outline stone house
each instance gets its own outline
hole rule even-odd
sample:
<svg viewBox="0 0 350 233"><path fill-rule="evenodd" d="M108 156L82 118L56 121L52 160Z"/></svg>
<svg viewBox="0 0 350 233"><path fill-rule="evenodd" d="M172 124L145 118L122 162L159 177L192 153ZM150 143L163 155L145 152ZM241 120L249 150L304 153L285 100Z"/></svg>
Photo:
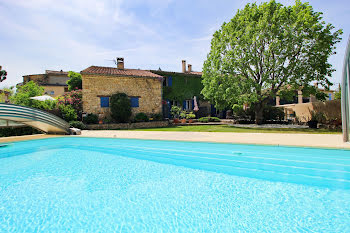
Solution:
<svg viewBox="0 0 350 233"><path fill-rule="evenodd" d="M214 109L209 102L204 100L203 96L201 94L201 90L203 89L202 78L202 72L197 72L192 70L192 65L188 64L187 70L186 67L186 61L182 59L182 72L178 72L157 70L150 70L154 73L160 75L164 77L162 85L163 85L163 113L165 118L170 117L170 110L173 105L178 106L187 111L193 111L194 107L194 98L196 95L197 103L199 110L196 114L200 117L210 115L212 110Z"/></svg>
<svg viewBox="0 0 350 233"><path fill-rule="evenodd" d="M274 104L275 106L280 108L284 110L285 115L285 119L294 120L298 119L298 121L302 122L306 122L311 119L311 114L313 111L317 112L321 112L325 115L334 118L340 118L341 109L339 100L335 100L335 96L336 90L330 90L319 88L317 83L314 83L315 87L321 92L326 93L326 99L324 102L317 100L315 96L312 95L308 96L304 96L302 91L300 90L295 93L293 100L287 101L282 99L278 96L273 100L272 105Z"/></svg>
<svg viewBox="0 0 350 233"><path fill-rule="evenodd" d="M46 70L44 74L40 74L24 75L23 78L23 83L19 85L21 85L25 84L30 81L33 81L44 88L44 94L51 95L49 96L56 97L62 95L68 92L68 87L67 82L70 78L68 76L68 72L62 71L63 70L60 71Z"/></svg>
<svg viewBox="0 0 350 233"><path fill-rule="evenodd" d="M162 114L162 84L163 80L162 76L156 74L149 71L137 69L124 69L124 58L117 58L117 68L109 67L91 66L81 71L82 79L83 109L84 113L91 113L98 114L100 118L110 117L109 101L111 96L116 93L126 93L130 98L133 116L134 115L141 112L148 114Z"/></svg>

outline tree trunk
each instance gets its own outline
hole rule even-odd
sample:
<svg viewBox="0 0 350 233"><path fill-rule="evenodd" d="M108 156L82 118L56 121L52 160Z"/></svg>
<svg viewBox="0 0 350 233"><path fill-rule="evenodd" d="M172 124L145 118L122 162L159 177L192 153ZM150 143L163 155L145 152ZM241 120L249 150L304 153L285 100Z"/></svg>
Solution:
<svg viewBox="0 0 350 233"><path fill-rule="evenodd" d="M263 124L263 105L264 104L260 103L256 105L255 110L255 123L259 125Z"/></svg>

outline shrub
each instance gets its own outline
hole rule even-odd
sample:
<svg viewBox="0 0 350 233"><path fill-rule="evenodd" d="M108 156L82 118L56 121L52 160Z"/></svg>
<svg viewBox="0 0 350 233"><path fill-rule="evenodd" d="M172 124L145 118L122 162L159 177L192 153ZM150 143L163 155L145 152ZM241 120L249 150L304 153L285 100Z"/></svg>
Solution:
<svg viewBox="0 0 350 233"><path fill-rule="evenodd" d="M111 115L114 120L118 123L121 123L128 122L130 118L132 113L131 110L131 105L130 100L126 94L124 93L116 93L118 94L113 94L110 99Z"/></svg>
<svg viewBox="0 0 350 233"><path fill-rule="evenodd" d="M263 111L263 115L264 121L275 120L283 120L284 118L284 112L281 108L270 106L266 106Z"/></svg>
<svg viewBox="0 0 350 233"><path fill-rule="evenodd" d="M83 116L83 122L86 124L97 124L98 122L98 115L91 113L87 114L84 118Z"/></svg>
<svg viewBox="0 0 350 233"><path fill-rule="evenodd" d="M142 113L138 113L135 115L135 119L134 117L135 122L148 122L149 120L148 116L144 113L140 112Z"/></svg>
<svg viewBox="0 0 350 233"><path fill-rule="evenodd" d="M86 126L83 122L79 121L73 121L69 122L70 126L75 128L82 129L80 130L86 129Z"/></svg>
<svg viewBox="0 0 350 233"><path fill-rule="evenodd" d="M201 117L203 118L199 118L198 121L199 122L204 123L208 123L209 121L210 120L206 117Z"/></svg>
<svg viewBox="0 0 350 233"><path fill-rule="evenodd" d="M220 122L221 120L219 118L215 117L203 117L199 119L198 120L198 121L203 123L214 122Z"/></svg>
<svg viewBox="0 0 350 233"><path fill-rule="evenodd" d="M0 128L0 137L18 136L25 135L29 135L42 133L40 131L34 128L27 126L23 126L25 127L12 127Z"/></svg>
<svg viewBox="0 0 350 233"><path fill-rule="evenodd" d="M75 110L72 106L68 105L59 105L60 115L61 113L61 118L62 118L66 121L68 122L77 120L77 114Z"/></svg>
<svg viewBox="0 0 350 233"><path fill-rule="evenodd" d="M78 113L82 112L82 90L73 90L63 95L58 97L58 104L60 105L62 104L67 105L71 105L76 111Z"/></svg>
<svg viewBox="0 0 350 233"><path fill-rule="evenodd" d="M185 111L181 111L180 116L181 119L186 119L187 112Z"/></svg>
<svg viewBox="0 0 350 233"><path fill-rule="evenodd" d="M197 116L194 114L193 113L193 112L190 112L186 114L186 119L193 119Z"/></svg>
<svg viewBox="0 0 350 233"><path fill-rule="evenodd" d="M154 121L159 121L163 120L163 118L162 114L158 113L156 114L151 114L150 118L151 117Z"/></svg>
<svg viewBox="0 0 350 233"><path fill-rule="evenodd" d="M33 100L32 105L32 107L47 111L50 111L56 109L57 105L57 101L55 100L49 100L43 101Z"/></svg>
<svg viewBox="0 0 350 233"><path fill-rule="evenodd" d="M180 116L181 112L181 108L177 106L172 106L171 111L170 111L172 116L174 117L172 118L178 118Z"/></svg>

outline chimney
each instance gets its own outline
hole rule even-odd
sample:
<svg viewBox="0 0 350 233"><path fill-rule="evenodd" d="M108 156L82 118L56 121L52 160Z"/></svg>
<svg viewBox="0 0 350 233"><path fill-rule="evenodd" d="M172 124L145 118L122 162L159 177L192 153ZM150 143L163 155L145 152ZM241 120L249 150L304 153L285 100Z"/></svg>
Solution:
<svg viewBox="0 0 350 233"><path fill-rule="evenodd" d="M192 72L192 65L190 64L188 64L188 72Z"/></svg>
<svg viewBox="0 0 350 233"><path fill-rule="evenodd" d="M186 60L182 60L182 72L185 73L186 71Z"/></svg>
<svg viewBox="0 0 350 233"><path fill-rule="evenodd" d="M123 70L124 68L124 58L121 57L117 57L116 61L117 59L117 68Z"/></svg>

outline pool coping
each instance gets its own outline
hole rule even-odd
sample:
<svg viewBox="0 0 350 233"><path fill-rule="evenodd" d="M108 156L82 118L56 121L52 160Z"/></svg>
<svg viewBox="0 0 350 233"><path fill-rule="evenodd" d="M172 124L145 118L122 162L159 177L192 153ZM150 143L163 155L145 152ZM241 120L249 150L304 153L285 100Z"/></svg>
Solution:
<svg viewBox="0 0 350 233"><path fill-rule="evenodd" d="M290 134L282 133L284 134L274 133L241 133L219 132L190 132L144 131L137 131L117 130L95 131L83 130L81 137L88 137L119 138L138 139L157 140L178 141L207 142L236 144L257 145L282 146L317 148L340 149L350 150L350 143L346 143L342 142L342 136L335 134ZM322 140L326 142L324 145L322 143L314 142L318 140ZM274 141L270 138L280 139L272 143Z"/></svg>
<svg viewBox="0 0 350 233"><path fill-rule="evenodd" d="M102 138L127 139L149 140L170 141L193 142L216 143L232 144L253 145L278 146L289 147L315 148L326 149L335 149L350 150L350 143L337 142L335 145L322 145L310 143L306 143L302 139L315 137L315 134L293 134L255 133L239 133L217 132L173 132L143 131L113 130L84 130L81 135L51 135L43 134L20 136L6 137L0 138L0 143L4 143L20 141L27 141L31 140L52 138L59 137L79 137ZM284 137L284 139L291 137L296 137L299 139L294 143L283 143L283 140L278 143L271 143L271 140L267 138L272 136L277 137ZM328 138L340 138L341 139L341 135L327 134L316 134L324 140ZM245 136L250 136L249 140L239 140L239 138Z"/></svg>
<svg viewBox="0 0 350 233"><path fill-rule="evenodd" d="M4 137L0 137L0 143L4 143L20 141L27 141L31 140L40 139L52 138L65 136L67 135L58 135L40 134L36 134L32 135L28 135L16 136Z"/></svg>

